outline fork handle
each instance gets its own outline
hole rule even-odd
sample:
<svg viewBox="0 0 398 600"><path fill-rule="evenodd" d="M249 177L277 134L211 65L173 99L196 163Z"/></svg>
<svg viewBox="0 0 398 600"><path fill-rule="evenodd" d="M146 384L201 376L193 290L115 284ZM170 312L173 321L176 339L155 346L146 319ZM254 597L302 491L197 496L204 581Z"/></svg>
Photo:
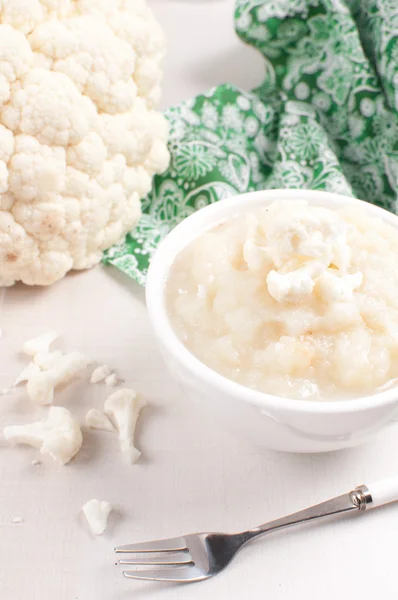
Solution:
<svg viewBox="0 0 398 600"><path fill-rule="evenodd" d="M376 507L393 502L398 501L398 476L393 476L368 485L367 487L372 498L372 501L369 506Z"/></svg>
<svg viewBox="0 0 398 600"><path fill-rule="evenodd" d="M367 509L398 501L398 477L394 476L374 483L368 486L362 485L357 487L350 492L326 501L311 507L270 522L248 531L244 535L244 539L248 541L254 537L279 529L320 518L341 514L354 511L361 512Z"/></svg>

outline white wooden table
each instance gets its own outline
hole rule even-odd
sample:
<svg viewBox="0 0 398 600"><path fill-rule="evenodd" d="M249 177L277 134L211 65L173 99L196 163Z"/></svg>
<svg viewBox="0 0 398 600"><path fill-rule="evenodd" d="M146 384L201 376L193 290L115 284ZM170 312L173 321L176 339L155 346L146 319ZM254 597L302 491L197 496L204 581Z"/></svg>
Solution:
<svg viewBox="0 0 398 600"><path fill-rule="evenodd" d="M133 598L172 600L256 600L362 598L397 598L398 506L392 506L358 517L290 530L256 542L240 554L229 569L215 579L188 587L170 586L123 580L114 562L112 548L116 544L184 533L196 530L240 530L346 491L355 485L394 473L398 468L398 430L394 427L365 448L327 455L305 456L279 454L256 449L224 432L186 403L167 373L155 345L146 314L143 290L112 268L99 267L89 272L74 274L49 289L29 289L19 285L0 294L0 325L4 332L0 344L0 389L8 386L26 362L17 352L24 340L54 327L62 333L61 348L84 351L91 360L110 364L132 386L141 391L150 403L138 427L138 444L143 453L140 462L128 469L121 463L116 438L104 432L85 433L83 450L71 464L63 469L48 461L35 467L30 463L37 455L33 449L0 447L0 600L126 600ZM247 88L261 80L262 62L251 49L242 47L232 32L232 0L156 0L151 1L170 38L164 87L164 107L225 80ZM81 419L90 406L101 407L109 389L80 380L67 388L56 398ZM84 502L94 497L109 500L116 508L104 537L93 539L88 533L79 511ZM33 420L37 417L21 389L10 396L0 396L0 425ZM25 519L20 525L11 522L16 516Z"/></svg>

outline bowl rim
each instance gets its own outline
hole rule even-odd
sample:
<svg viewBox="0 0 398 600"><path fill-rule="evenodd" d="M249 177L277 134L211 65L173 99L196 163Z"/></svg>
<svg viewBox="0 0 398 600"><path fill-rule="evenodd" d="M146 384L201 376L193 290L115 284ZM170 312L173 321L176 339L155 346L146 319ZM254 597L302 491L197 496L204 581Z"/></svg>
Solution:
<svg viewBox="0 0 398 600"><path fill-rule="evenodd" d="M219 214L225 211L232 214L242 211L246 212L253 205L260 205L262 201L267 204L276 200L284 200L295 199L306 200L315 204L322 199L335 206L351 205L360 207L368 213L383 219L398 229L398 216L380 207L355 198L325 191L294 189L275 189L250 192L222 199L195 212L178 224L165 238L160 244L152 259L148 271L146 287L146 301L149 317L156 336L167 351L192 374L212 387L237 399L265 410L272 408L281 411L293 413L323 414L353 413L373 408L379 408L396 402L398 398L398 386L374 394L346 400L325 400L317 401L276 396L246 387L222 375L203 363L187 349L176 333L167 314L164 289L169 270L178 252L207 229L226 219ZM193 236L186 234L192 226L203 221L207 222L206 226L199 227Z"/></svg>

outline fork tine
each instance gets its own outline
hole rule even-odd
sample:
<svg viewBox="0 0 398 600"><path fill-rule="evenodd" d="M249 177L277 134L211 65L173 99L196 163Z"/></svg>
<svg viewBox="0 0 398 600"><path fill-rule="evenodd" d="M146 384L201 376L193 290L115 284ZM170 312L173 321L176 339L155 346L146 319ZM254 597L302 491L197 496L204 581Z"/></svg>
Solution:
<svg viewBox="0 0 398 600"><path fill-rule="evenodd" d="M172 568L148 570L124 571L123 574L126 578L155 581L174 582L194 582L209 578L208 576L198 569L193 566L186 566L181 568Z"/></svg>
<svg viewBox="0 0 398 600"><path fill-rule="evenodd" d="M187 546L184 538L180 537L172 538L139 543L119 546L114 549L116 553L131 553L154 552L174 552L187 550Z"/></svg>
<svg viewBox="0 0 398 600"><path fill-rule="evenodd" d="M194 564L191 558L187 553L183 552L173 553L168 552L163 554L147 557L141 558L139 557L126 560L120 560L118 561L120 565L135 565L139 566L144 565L150 565L155 566L159 565L168 566L176 566L180 565L183 566L187 565Z"/></svg>

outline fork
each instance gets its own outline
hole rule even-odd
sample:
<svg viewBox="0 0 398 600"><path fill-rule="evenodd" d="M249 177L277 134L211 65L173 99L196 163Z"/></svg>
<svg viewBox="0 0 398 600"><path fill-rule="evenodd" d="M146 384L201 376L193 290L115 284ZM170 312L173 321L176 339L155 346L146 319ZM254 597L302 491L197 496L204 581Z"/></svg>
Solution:
<svg viewBox="0 0 398 600"><path fill-rule="evenodd" d="M398 475L366 486L362 484L349 492L306 509L246 531L234 534L222 533L198 533L167 539L115 547L116 554L137 554L138 558L119 559L119 564L137 567L137 570L122 571L126 578L168 582L196 582L212 577L222 571L231 561L240 549L246 544L259 536L293 525L325 517L355 512L360 514L368 508L384 505L398 500Z"/></svg>

